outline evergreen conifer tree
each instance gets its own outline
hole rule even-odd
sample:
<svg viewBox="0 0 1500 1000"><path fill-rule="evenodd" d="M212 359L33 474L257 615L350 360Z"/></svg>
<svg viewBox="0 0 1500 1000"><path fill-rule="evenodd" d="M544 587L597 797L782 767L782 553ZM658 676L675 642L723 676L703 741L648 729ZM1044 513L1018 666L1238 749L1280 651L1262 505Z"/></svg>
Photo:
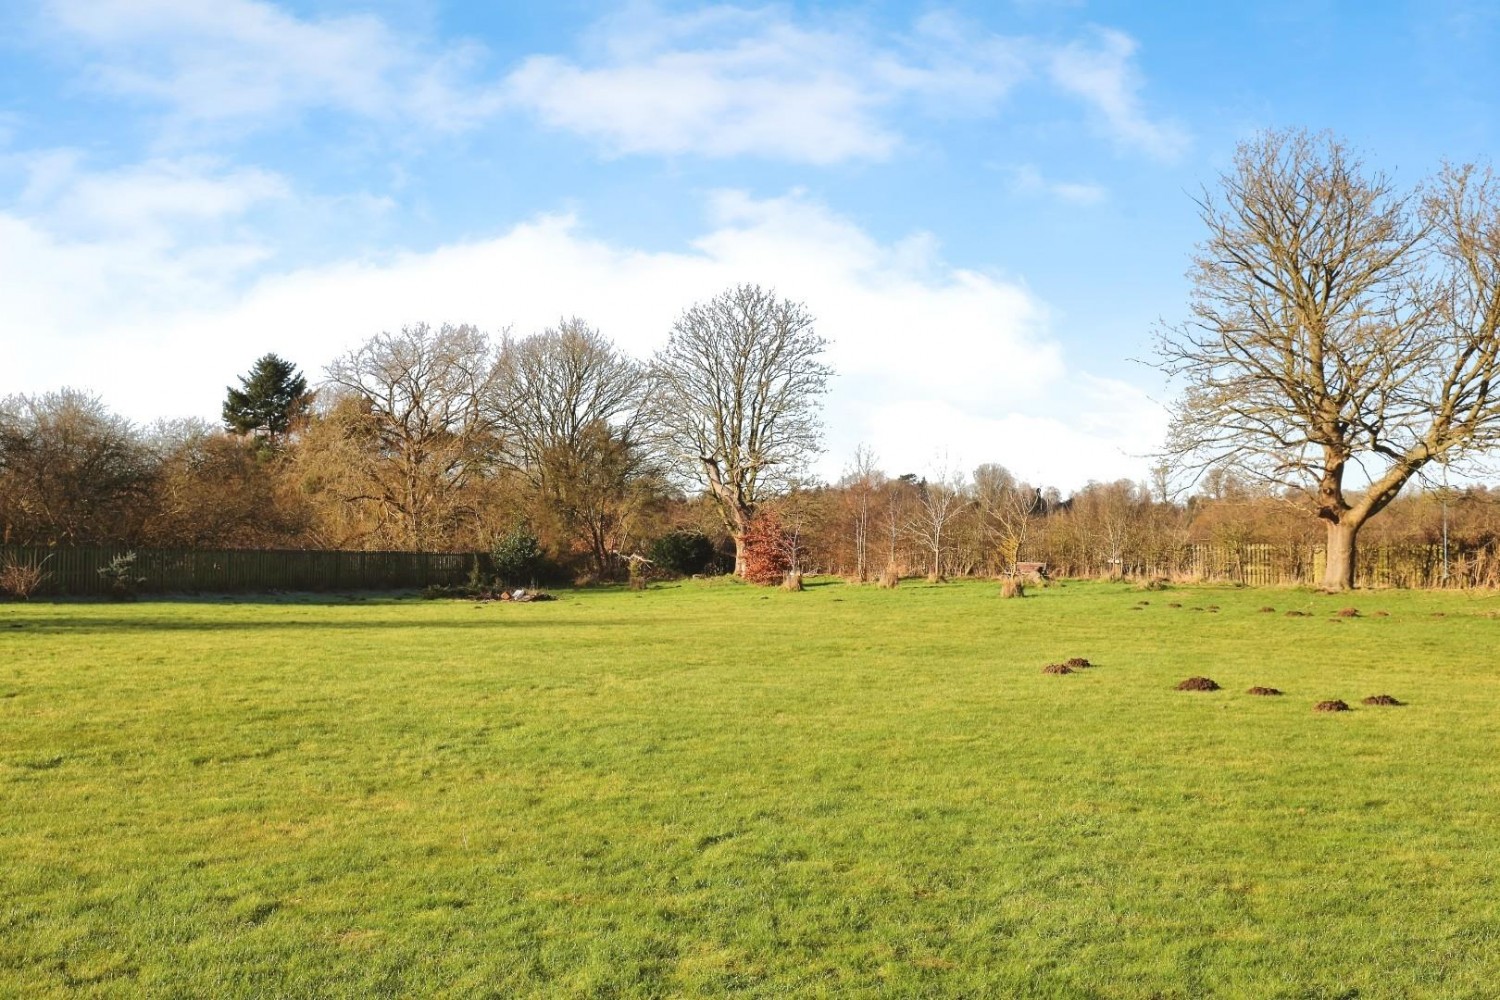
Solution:
<svg viewBox="0 0 1500 1000"><path fill-rule="evenodd" d="M241 434L252 434L273 448L286 434L295 420L306 411L308 403L306 379L293 364L272 353L258 359L248 374L240 378L240 388L227 387L227 396L223 408L223 419L227 428Z"/></svg>

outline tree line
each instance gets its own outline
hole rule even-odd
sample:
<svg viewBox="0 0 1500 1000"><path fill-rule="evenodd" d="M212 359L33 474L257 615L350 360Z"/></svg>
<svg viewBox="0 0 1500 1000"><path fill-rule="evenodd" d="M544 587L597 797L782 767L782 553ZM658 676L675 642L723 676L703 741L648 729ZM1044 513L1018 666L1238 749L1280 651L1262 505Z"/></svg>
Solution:
<svg viewBox="0 0 1500 1000"><path fill-rule="evenodd" d="M867 578L876 569L948 574L1004 571L1026 558L1122 571L1205 531L1300 540L1321 522L1327 587L1353 586L1358 539L1377 514L1383 535L1430 532L1430 497L1407 490L1500 444L1500 188L1488 168L1450 165L1415 188L1402 189L1330 135L1272 130L1240 145L1218 188L1197 202L1207 234L1194 264L1188 321L1159 331L1157 362L1179 384L1158 482L1093 484L1070 497L1016 480L1000 465L889 478L864 451L838 484L811 484L806 469L820 447L819 404L832 374L808 309L754 285L740 285L682 312L656 355L634 360L579 318L522 338L492 337L471 326L412 326L380 334L330 363L312 392L294 365L268 354L226 394L223 429L192 421L134 428L87 394L67 390L0 403L0 539L27 544L283 545L330 548L479 549L523 536L569 570L608 577L648 550L726 554L735 573L772 579L808 566ZM1488 491L1472 490L1437 502L1462 511L1459 544L1489 545ZM1173 475L1197 486L1192 502L1170 500Z"/></svg>
<svg viewBox="0 0 1500 1000"><path fill-rule="evenodd" d="M596 329L577 317L525 337L491 336L471 325L415 325L380 333L328 364L315 387L287 360L266 354L225 395L222 427L191 419L138 427L109 411L97 396L70 389L0 401L0 542L45 546L102 543L181 547L294 547L474 551L522 532L544 544L558 567L599 576L616 575L629 557L674 530L718 539L742 563L746 529L760 503L801 477L820 444L818 405L831 373L807 308L755 285L740 285L682 312L662 350L646 361L630 358Z"/></svg>

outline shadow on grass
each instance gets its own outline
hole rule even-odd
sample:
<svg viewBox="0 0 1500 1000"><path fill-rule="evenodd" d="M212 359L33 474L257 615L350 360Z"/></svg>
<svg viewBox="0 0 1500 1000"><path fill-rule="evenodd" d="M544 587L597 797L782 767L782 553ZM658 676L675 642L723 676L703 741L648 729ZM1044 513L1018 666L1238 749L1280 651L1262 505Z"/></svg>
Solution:
<svg viewBox="0 0 1500 1000"><path fill-rule="evenodd" d="M18 627L0 627L0 636L9 635L14 637L39 634L76 634L98 632L221 632L286 630L295 631L359 631L393 629L428 629L432 630L537 627L550 629L589 627L622 627L639 626L639 622L611 617L607 619L587 618L563 621L556 619L538 620L524 618L522 613L503 616L476 615L474 620L434 622L405 619L370 619L355 621L302 620L288 619L218 621L151 616L112 616L100 615L74 616L58 619L29 620Z"/></svg>

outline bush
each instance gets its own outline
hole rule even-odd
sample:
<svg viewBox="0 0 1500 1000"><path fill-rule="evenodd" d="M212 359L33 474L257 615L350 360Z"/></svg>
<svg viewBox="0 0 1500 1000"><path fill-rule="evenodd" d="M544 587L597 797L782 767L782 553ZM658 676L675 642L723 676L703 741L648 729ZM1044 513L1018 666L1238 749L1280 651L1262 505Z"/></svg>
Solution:
<svg viewBox="0 0 1500 1000"><path fill-rule="evenodd" d="M898 571L893 567L889 567L879 576L878 586L883 589L896 589L900 583L901 577Z"/></svg>
<svg viewBox="0 0 1500 1000"><path fill-rule="evenodd" d="M517 528L497 542L492 553L492 557L496 574L505 585L516 586L532 584L545 575L547 566L544 552L536 535L524 528Z"/></svg>
<svg viewBox="0 0 1500 1000"><path fill-rule="evenodd" d="M0 592L22 601L27 600L41 588L49 575L41 567L47 560L24 562L19 562L9 555L0 567Z"/></svg>
<svg viewBox="0 0 1500 1000"><path fill-rule="evenodd" d="M109 564L99 568L98 573L105 584L111 597L117 600L131 600L136 596L140 585L146 583L146 578L135 575L134 564L137 556L133 550L113 558Z"/></svg>
<svg viewBox="0 0 1500 1000"><path fill-rule="evenodd" d="M745 567L744 578L749 582L767 586L779 585L791 568L791 562L787 554L788 544L787 534L773 511L760 511L750 522L744 531L743 542Z"/></svg>
<svg viewBox="0 0 1500 1000"><path fill-rule="evenodd" d="M703 573L714 567L717 562L718 553L714 542L700 531L674 531L655 540L650 547L648 555L653 564L660 570L682 576L690 576Z"/></svg>

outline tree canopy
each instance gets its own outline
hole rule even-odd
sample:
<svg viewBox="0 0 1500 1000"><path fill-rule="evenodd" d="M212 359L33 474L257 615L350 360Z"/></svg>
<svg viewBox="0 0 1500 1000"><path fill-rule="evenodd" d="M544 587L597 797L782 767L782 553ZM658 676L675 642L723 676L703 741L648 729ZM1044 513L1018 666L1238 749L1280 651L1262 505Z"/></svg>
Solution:
<svg viewBox="0 0 1500 1000"><path fill-rule="evenodd" d="M271 352L257 360L248 374L240 377L240 388L227 387L222 417L226 427L240 434L254 434L274 446L284 438L298 418L306 413L308 405L307 382L295 365Z"/></svg>
<svg viewBox="0 0 1500 1000"><path fill-rule="evenodd" d="M1267 132L1240 146L1217 194L1205 192L1199 210L1208 233L1192 272L1191 320L1164 331L1157 346L1164 369L1185 385L1173 412L1169 450L1195 468L1227 464L1263 482L1302 491L1328 529L1327 586L1352 587L1356 535L1365 521L1385 508L1424 465L1474 455L1500 441L1500 203L1492 173L1472 166L1448 167L1423 188L1403 190L1388 175L1368 169L1343 142L1326 134Z"/></svg>

